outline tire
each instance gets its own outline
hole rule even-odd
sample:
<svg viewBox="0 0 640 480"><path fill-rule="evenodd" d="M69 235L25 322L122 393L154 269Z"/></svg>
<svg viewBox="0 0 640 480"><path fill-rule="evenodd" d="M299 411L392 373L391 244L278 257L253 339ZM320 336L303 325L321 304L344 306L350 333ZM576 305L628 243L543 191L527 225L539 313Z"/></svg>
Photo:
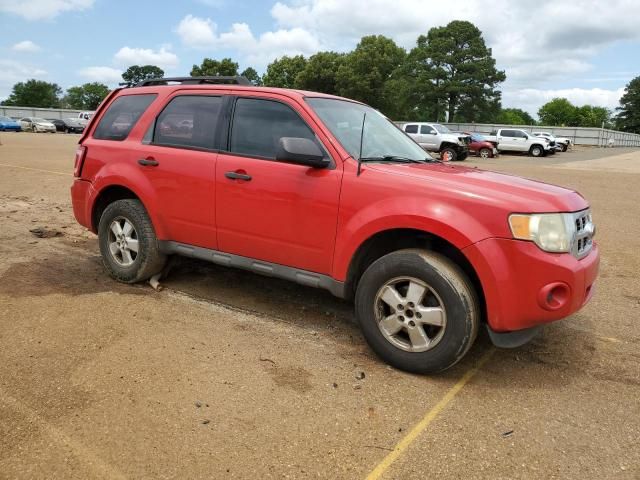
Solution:
<svg viewBox="0 0 640 480"><path fill-rule="evenodd" d="M116 201L108 205L101 216L98 229L99 245L104 266L111 277L125 283L134 283L143 281L162 271L167 257L161 253L152 223L144 207L140 201L135 199L125 199ZM137 252L132 248L136 240ZM119 230L120 239L115 235ZM129 229L127 223L133 229Z"/></svg>
<svg viewBox="0 0 640 480"><path fill-rule="evenodd" d="M530 154L534 157L539 157L544 156L544 151L543 146L535 144L537 145L532 145L530 149Z"/></svg>
<svg viewBox="0 0 640 480"><path fill-rule="evenodd" d="M469 154L468 151L467 151L458 156L457 160L459 161L463 161L467 158Z"/></svg>
<svg viewBox="0 0 640 480"><path fill-rule="evenodd" d="M446 147L440 151L440 155L442 160L445 161L456 161L457 159L457 154L454 148Z"/></svg>
<svg viewBox="0 0 640 480"><path fill-rule="evenodd" d="M433 252L417 249L406 249L387 254L374 262L364 273L357 286L355 302L356 316L366 340L375 353L387 363L402 370L415 373L436 373L447 369L457 363L467 352L477 336L480 320L479 304L475 290L462 270L448 258ZM387 330L383 333L383 323L387 321ZM392 298L388 304L382 297ZM399 305L390 305L397 300Z"/></svg>
<svg viewBox="0 0 640 480"><path fill-rule="evenodd" d="M491 150L487 148L481 148L479 152L479 156L484 159L491 158L492 154Z"/></svg>
<svg viewBox="0 0 640 480"><path fill-rule="evenodd" d="M562 145L562 152L566 152L568 149L568 144L564 143Z"/></svg>

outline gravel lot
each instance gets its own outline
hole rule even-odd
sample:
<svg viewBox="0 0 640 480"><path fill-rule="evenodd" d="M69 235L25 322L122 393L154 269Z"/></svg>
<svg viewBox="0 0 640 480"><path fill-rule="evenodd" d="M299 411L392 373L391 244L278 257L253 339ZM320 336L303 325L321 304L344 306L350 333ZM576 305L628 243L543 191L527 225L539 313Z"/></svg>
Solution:
<svg viewBox="0 0 640 480"><path fill-rule="evenodd" d="M490 160L470 159L465 164L509 172L577 189L592 202L602 256L601 273L594 299L582 312L547 327L533 343L516 350L495 350L483 334L464 362L439 377L409 375L387 367L370 352L354 323L351 306L321 291L190 260L181 260L158 293L147 285L125 286L108 279L101 266L96 238L74 223L68 192L77 135L0 134L0 380L0 478L364 478L378 466L383 478L506 478L640 479L640 254L640 149L579 149L543 159L506 155ZM486 362L470 377L480 360Z"/></svg>

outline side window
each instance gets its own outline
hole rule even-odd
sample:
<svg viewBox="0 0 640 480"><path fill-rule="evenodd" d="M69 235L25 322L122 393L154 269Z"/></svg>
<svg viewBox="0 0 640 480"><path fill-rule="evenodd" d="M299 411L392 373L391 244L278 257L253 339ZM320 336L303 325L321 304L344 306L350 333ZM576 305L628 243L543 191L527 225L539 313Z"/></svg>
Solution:
<svg viewBox="0 0 640 480"><path fill-rule="evenodd" d="M405 132L411 134L417 134L418 132L418 125L406 125L405 128Z"/></svg>
<svg viewBox="0 0 640 480"><path fill-rule="evenodd" d="M110 105L98 124L94 133L93 137L97 139L122 141L126 139L132 129L140 117L156 97L156 94L146 94L142 95L126 95L116 98Z"/></svg>
<svg viewBox="0 0 640 480"><path fill-rule="evenodd" d="M506 137L512 137L510 138L516 137L515 131L511 130L502 130L501 132L501 136Z"/></svg>
<svg viewBox="0 0 640 480"><path fill-rule="evenodd" d="M427 125L422 125L420 129L420 133L423 134L434 134L435 132L435 130L431 127Z"/></svg>
<svg viewBox="0 0 640 480"><path fill-rule="evenodd" d="M222 101L221 97L198 95L185 95L173 98L159 115L156 121L153 137L153 144L210 149L215 149L215 132Z"/></svg>
<svg viewBox="0 0 640 480"><path fill-rule="evenodd" d="M232 125L230 144L230 151L236 153L275 159L280 137L298 137L307 138L315 142L317 141L313 132L292 108L279 102L268 100L245 98L239 98L236 103Z"/></svg>

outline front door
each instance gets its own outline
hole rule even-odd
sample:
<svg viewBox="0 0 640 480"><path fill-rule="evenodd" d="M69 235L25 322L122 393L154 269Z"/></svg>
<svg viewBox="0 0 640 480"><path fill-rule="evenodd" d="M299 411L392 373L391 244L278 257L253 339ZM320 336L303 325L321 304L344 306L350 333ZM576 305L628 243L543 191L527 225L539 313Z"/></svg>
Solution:
<svg viewBox="0 0 640 480"><path fill-rule="evenodd" d="M320 142L303 117L284 99L253 98L237 98L231 123L228 151L219 153L216 169L216 198L215 203L219 250L229 253L324 274L330 274L335 240L342 170L342 162L334 159L332 168L316 169L303 165L275 161L277 148L280 137L301 137Z"/></svg>

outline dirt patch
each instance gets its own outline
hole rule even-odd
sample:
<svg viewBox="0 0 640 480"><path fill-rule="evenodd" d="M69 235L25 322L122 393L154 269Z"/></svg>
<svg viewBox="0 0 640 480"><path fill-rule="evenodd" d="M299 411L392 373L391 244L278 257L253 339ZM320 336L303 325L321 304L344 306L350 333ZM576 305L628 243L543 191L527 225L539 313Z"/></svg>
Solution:
<svg viewBox="0 0 640 480"><path fill-rule="evenodd" d="M299 393L305 393L313 389L310 381L312 374L302 367L292 366L280 366L276 363L265 362L267 365L267 370L272 376L273 381L277 386L287 388Z"/></svg>
<svg viewBox="0 0 640 480"><path fill-rule="evenodd" d="M74 295L92 294L106 292L137 294L149 294L147 290L138 286L123 285L109 278L105 272L100 257L88 254L74 256L66 255L44 258L34 261L16 263L10 266L0 277L0 294L5 294L13 297L40 296L55 294Z"/></svg>
<svg viewBox="0 0 640 480"><path fill-rule="evenodd" d="M64 236L64 233L58 230L53 229L49 229L45 227L37 227L29 230L32 235L38 238L48 238L59 237Z"/></svg>

